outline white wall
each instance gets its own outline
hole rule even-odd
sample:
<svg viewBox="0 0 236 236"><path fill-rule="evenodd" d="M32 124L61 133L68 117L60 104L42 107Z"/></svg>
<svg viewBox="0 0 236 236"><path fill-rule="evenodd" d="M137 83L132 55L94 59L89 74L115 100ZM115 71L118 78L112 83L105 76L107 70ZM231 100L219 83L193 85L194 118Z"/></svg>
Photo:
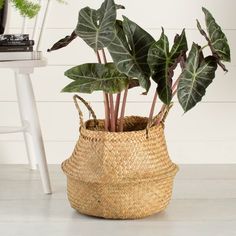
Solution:
<svg viewBox="0 0 236 236"><path fill-rule="evenodd" d="M236 163L236 79L236 19L235 14L236 0L200 0L196 1L182 0L174 1L148 0L144 1L130 0L120 0L119 3L124 4L127 9L122 13L150 31L155 38L159 38L161 26L165 27L167 33L172 40L174 34L181 31L182 27L186 28L190 46L192 41L204 43L203 39L196 29L196 17L203 22L204 18L200 6L206 6L214 15L223 28L229 40L232 53L232 63L227 66L230 72L226 75L219 69L215 82L209 87L207 95L201 103L195 109L184 115L178 103L176 103L168 118L166 125L166 133L170 154L173 160L178 163ZM62 75L64 71L74 65L87 62L94 62L96 59L91 49L86 46L84 42L78 39L73 42L69 47L53 53L44 53L49 62L48 67L36 70L35 74L32 76L47 154L49 163L59 163L70 155L72 151L78 136L78 117L71 98L72 94L61 94L60 90L70 81ZM78 12L82 7L89 5L96 8L102 1L82 0L68 0L68 5L61 5L54 1L50 12L47 28L43 41L42 49L46 51L55 41L71 33L76 24ZM13 74L10 70L1 70L0 85L0 125L11 125L20 124L18 114ZM22 134L0 135L0 163L26 163L27 159ZM141 90L134 90L129 94L127 110L127 114L148 115L153 91L147 97L139 95ZM90 100L98 116L102 116L102 97L100 93L95 93L90 96L84 95L86 99ZM10 24L10 32L18 32L22 21L17 13L12 12Z"/></svg>

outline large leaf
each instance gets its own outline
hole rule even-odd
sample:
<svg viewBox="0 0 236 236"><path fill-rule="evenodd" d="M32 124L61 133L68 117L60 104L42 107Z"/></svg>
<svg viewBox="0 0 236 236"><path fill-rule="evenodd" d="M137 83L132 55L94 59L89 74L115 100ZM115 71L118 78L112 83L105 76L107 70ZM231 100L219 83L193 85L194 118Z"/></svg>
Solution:
<svg viewBox="0 0 236 236"><path fill-rule="evenodd" d="M109 45L112 40L113 40L114 36L114 27L116 20L116 6L113 0L105 0L100 9L96 10L86 7L80 10L79 15L78 23L75 32L91 47L96 51L97 51Z"/></svg>
<svg viewBox="0 0 236 236"><path fill-rule="evenodd" d="M157 91L160 98L165 104L170 104L172 97L172 82L173 70L176 66L176 63L183 54L188 50L186 38L184 29L181 34L181 35L176 37L174 44L170 52L169 49L169 43L168 39L163 30L160 38L157 42L153 44L149 50L148 57L148 62L152 72L152 76L153 80L157 83Z"/></svg>
<svg viewBox="0 0 236 236"><path fill-rule="evenodd" d="M215 76L215 72L217 68L217 60L214 56L209 56L205 58L201 58L201 48L197 44L193 44L191 50L187 59L186 66L181 75L180 74L180 79L178 87L178 98L181 105L184 111L186 112L192 108L200 101L201 101L206 92L206 88L210 85L213 80Z"/></svg>
<svg viewBox="0 0 236 236"><path fill-rule="evenodd" d="M227 39L221 28L216 22L214 18L210 12L205 8L202 8L203 11L205 15L205 19L211 48L213 51L213 53L217 54L220 60L226 61L228 62L231 60L230 55L230 50Z"/></svg>
<svg viewBox="0 0 236 236"><path fill-rule="evenodd" d="M61 39L57 42L49 49L47 51L49 52L60 49L67 46L68 45L74 40L77 36L74 30L71 34L71 35L65 37Z"/></svg>
<svg viewBox="0 0 236 236"><path fill-rule="evenodd" d="M150 87L150 70L147 61L147 56L149 48L154 41L153 37L135 23L130 20L126 17L124 17L123 25L120 20L116 22L116 35L114 39L108 47L108 49L118 70L123 73L130 77L137 78L139 81L140 86L141 86L148 91Z"/></svg>
<svg viewBox="0 0 236 236"><path fill-rule="evenodd" d="M123 23L125 35L127 36L128 42L133 56L134 56L137 63L145 76L150 77L150 70L149 66L147 62L148 52L150 47L155 41L153 37L139 26L135 23L128 19L127 17L123 16L124 20Z"/></svg>
<svg viewBox="0 0 236 236"><path fill-rule="evenodd" d="M74 81L65 87L62 91L65 92L91 93L95 91L103 91L107 93L116 93L120 92L126 88L129 84L129 80L127 76L123 74L118 71L113 63L101 64L93 63L85 64L74 67L66 71L65 75Z"/></svg>
<svg viewBox="0 0 236 236"><path fill-rule="evenodd" d="M105 8L103 4L97 11L97 17L99 21L102 19L106 9ZM126 9L125 8L123 5L115 4L116 10L122 9Z"/></svg>

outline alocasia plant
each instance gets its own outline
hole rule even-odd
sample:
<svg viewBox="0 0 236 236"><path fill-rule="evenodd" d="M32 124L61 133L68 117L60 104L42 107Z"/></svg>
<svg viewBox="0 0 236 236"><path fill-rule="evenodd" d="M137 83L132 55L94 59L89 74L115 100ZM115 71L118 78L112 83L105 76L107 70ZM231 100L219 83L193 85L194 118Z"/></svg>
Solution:
<svg viewBox="0 0 236 236"><path fill-rule="evenodd" d="M123 6L115 4L114 0L105 0L97 10L86 7L80 10L77 25L74 31L69 35L55 43L49 51L57 50L66 46L78 37L82 38L95 52L99 63L90 63L76 66L66 71L65 75L73 81L63 89L63 92L68 92L91 93L95 91L103 91L104 95L105 113L105 127L106 131L123 131L122 123L128 91L129 89L140 86L144 89L144 94L147 94L151 85L150 78L155 82L156 88L149 116L149 120L153 118L153 113L158 96L163 103L156 122L158 125L166 116L168 111L172 105L172 100L177 92L179 102L185 112L193 108L197 103L201 101L206 92L207 87L212 83L218 66L227 71L222 61L230 62L230 49L225 35L211 14L207 9L202 8L205 15L207 32L205 32L197 20L197 26L200 32L206 38L207 44L201 48L197 43L193 43L189 53L185 31L176 35L172 46L171 47L168 38L163 29L160 37L157 41L147 32L137 24L125 16L121 19L117 19L117 10L125 8ZM107 62L105 52L105 48L108 50L114 62ZM182 71L176 80L174 80L174 71L179 66ZM203 52L205 47L210 47L211 51L211 55L205 56ZM122 90L124 92L123 101L119 118L119 108ZM116 101L114 105L113 96L116 93ZM120 117L119 127L117 122Z"/></svg>

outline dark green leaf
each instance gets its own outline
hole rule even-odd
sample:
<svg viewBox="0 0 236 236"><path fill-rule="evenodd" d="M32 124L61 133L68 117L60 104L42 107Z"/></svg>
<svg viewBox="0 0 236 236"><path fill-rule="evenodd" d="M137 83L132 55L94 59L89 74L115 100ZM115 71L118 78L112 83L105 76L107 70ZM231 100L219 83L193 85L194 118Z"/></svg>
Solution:
<svg viewBox="0 0 236 236"><path fill-rule="evenodd" d="M116 20L116 6L113 0L105 0L101 7L98 11L87 7L80 10L79 15L78 24L76 28L76 34L82 38L86 43L96 51L97 51L109 45L114 37L114 27Z"/></svg>
<svg viewBox="0 0 236 236"><path fill-rule="evenodd" d="M180 36L178 35L176 36L173 47L172 48L170 54L171 59L173 60L177 59L180 55L183 55L186 51L187 53L188 48L187 41L185 33L185 30L183 30Z"/></svg>
<svg viewBox="0 0 236 236"><path fill-rule="evenodd" d="M201 34L204 36L207 41L210 48L213 54L217 59L217 62L220 67L226 72L228 72L227 68L225 66L221 61L221 59L219 55L215 52L215 50L211 44L211 40L209 38L207 34L202 28L199 21L197 19L197 26Z"/></svg>
<svg viewBox="0 0 236 236"><path fill-rule="evenodd" d="M123 74L118 71L113 63L101 64L92 63L90 64L85 64L74 67L66 71L65 75L74 81L64 88L62 92L72 92L87 93L91 93L95 91L103 91L107 93L116 93L120 92L126 88L129 84L129 80L127 76Z"/></svg>
<svg viewBox="0 0 236 236"><path fill-rule="evenodd" d="M71 43L77 36L74 30L70 36L67 36L64 38L55 43L51 48L47 50L49 52L60 49L61 48L65 47Z"/></svg>
<svg viewBox="0 0 236 236"><path fill-rule="evenodd" d="M117 10L121 9L125 9L126 8L122 5L118 4L116 4L116 8Z"/></svg>
<svg viewBox="0 0 236 236"><path fill-rule="evenodd" d="M152 76L153 80L157 83L157 91L160 98L165 104L170 104L172 97L172 81L173 71L176 66L176 62L180 62L179 58L188 50L186 37L184 29L179 37L178 35L170 52L169 49L169 43L168 39L163 30L160 38L157 42L153 44L149 50L148 57L148 62L152 72Z"/></svg>
<svg viewBox="0 0 236 236"><path fill-rule="evenodd" d="M141 69L141 70L145 76L150 77L150 69L148 63L147 64L148 51L151 45L155 42L153 37L139 26L135 23L130 20L126 17L124 15L124 21L123 23L125 35L127 36L128 41L131 51L134 56L137 63Z"/></svg>
<svg viewBox="0 0 236 236"><path fill-rule="evenodd" d="M227 61L228 63L231 59L230 58L230 50L227 39L225 35L222 31L221 27L217 24L214 18L210 12L205 8L202 8L203 11L205 15L205 19L208 33L210 41L211 47L213 49L213 53L217 54L220 60Z"/></svg>
<svg viewBox="0 0 236 236"><path fill-rule="evenodd" d="M180 76L180 79L178 87L178 98L181 105L184 111L186 112L192 108L200 101L201 101L203 96L205 95L206 89L211 83L215 76L215 72L217 68L217 60L214 56L209 56L205 58L200 62L201 48L197 44L193 44L192 48L187 59L186 66L184 70Z"/></svg>
<svg viewBox="0 0 236 236"><path fill-rule="evenodd" d="M104 11L105 9L103 5L97 10L97 17L99 21L101 20L105 12ZM116 10L124 9L126 8L122 5L115 4Z"/></svg>
<svg viewBox="0 0 236 236"><path fill-rule="evenodd" d="M139 81L136 79L130 79L129 84L129 89L131 89L135 87L138 87L139 85Z"/></svg>
<svg viewBox="0 0 236 236"><path fill-rule="evenodd" d="M154 43L154 39L148 33L135 23L130 20L125 16L123 24L119 21L117 21L116 26L116 36L112 42L108 47L108 49L116 65L118 70L123 73L130 77L137 78L139 81L140 86L141 86L148 91L150 86L150 71L149 67L147 63L147 56L150 45ZM126 36L128 40L127 43Z"/></svg>
<svg viewBox="0 0 236 236"><path fill-rule="evenodd" d="M123 26L123 22L121 20L117 20L115 26L115 35L116 35L114 39L114 42L110 43L113 44L117 41L117 44L120 40L121 41L119 45L118 43L117 46L121 46L124 47L125 50L130 51L129 46L127 41L126 36L124 32ZM108 48L108 49L114 47L114 45L110 45ZM113 52L112 50L111 52Z"/></svg>

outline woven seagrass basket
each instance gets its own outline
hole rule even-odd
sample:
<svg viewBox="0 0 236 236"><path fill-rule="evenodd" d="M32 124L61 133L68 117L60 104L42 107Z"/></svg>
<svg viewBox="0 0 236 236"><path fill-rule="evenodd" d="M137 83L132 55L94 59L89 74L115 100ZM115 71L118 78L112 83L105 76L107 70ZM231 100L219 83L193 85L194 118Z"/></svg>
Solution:
<svg viewBox="0 0 236 236"><path fill-rule="evenodd" d="M145 217L161 211L166 208L171 198L173 184L173 180L178 168L170 159L168 153L164 133L164 124L148 127L148 118L133 116L124 118L124 132L104 132L104 120L97 120L94 113L89 106L85 103L91 112L94 119L84 123L81 111L79 110L81 123L80 132L80 136L73 153L70 158L62 163L62 168L67 177L67 184L68 198L72 207L81 213L99 217L117 219L133 219ZM79 109L78 104L76 103L77 108Z"/></svg>

